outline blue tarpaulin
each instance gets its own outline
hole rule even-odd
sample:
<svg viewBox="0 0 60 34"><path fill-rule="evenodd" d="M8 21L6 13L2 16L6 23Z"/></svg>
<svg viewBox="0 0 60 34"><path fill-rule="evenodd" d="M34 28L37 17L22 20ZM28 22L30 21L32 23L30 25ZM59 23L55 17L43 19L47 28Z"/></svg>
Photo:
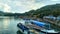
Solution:
<svg viewBox="0 0 60 34"><path fill-rule="evenodd" d="M45 24L46 26L46 23L37 21L33 20L31 20L31 23L35 24L35 25L43 27Z"/></svg>

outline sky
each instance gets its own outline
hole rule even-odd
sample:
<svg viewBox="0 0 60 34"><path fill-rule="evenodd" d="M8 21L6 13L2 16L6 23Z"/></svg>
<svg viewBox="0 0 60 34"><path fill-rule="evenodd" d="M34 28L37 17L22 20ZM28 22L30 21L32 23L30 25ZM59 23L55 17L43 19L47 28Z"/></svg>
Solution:
<svg viewBox="0 0 60 34"><path fill-rule="evenodd" d="M11 13L9 12L16 13L21 13L28 12L30 10L35 10L42 7L47 5L56 4L60 3L60 0L0 0L0 11L8 12Z"/></svg>

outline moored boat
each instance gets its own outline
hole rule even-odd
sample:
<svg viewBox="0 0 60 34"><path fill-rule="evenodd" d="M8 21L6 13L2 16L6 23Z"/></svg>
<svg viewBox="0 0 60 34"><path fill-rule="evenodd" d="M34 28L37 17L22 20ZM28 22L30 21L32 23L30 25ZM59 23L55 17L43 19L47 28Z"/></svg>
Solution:
<svg viewBox="0 0 60 34"><path fill-rule="evenodd" d="M22 33L27 34L29 33L29 28L22 24L23 23L18 23L17 26Z"/></svg>
<svg viewBox="0 0 60 34"><path fill-rule="evenodd" d="M27 30L29 29L24 25L22 23L18 23L17 25L18 29L19 27L22 31Z"/></svg>
<svg viewBox="0 0 60 34"><path fill-rule="evenodd" d="M44 33L44 34L59 34L59 32L58 31L56 31L54 29L50 29L50 25L46 25L46 23L40 22L38 21L31 20L30 22L29 21L26 22L27 23L27 25L26 24L24 25L22 23L19 23L17 24L18 28L20 28L22 30L23 33L24 31L29 33L30 30L31 30L32 27L32 30L34 30L35 31L36 30L36 31L38 30L40 32ZM49 26L49 28L46 28L45 26ZM29 23L28 22L29 22Z"/></svg>
<svg viewBox="0 0 60 34"><path fill-rule="evenodd" d="M52 29L50 30L43 29L43 30L40 31L47 34L58 34L60 33Z"/></svg>
<svg viewBox="0 0 60 34"><path fill-rule="evenodd" d="M50 27L50 23L48 26L46 23L37 21L31 20L31 24L37 25L37 26L41 27L41 29L37 29L35 28L33 29L39 30L43 33L48 34L59 34L59 32L54 30L55 29L51 29ZM49 27L46 27L47 26ZM42 28L43 28L43 29L42 30Z"/></svg>

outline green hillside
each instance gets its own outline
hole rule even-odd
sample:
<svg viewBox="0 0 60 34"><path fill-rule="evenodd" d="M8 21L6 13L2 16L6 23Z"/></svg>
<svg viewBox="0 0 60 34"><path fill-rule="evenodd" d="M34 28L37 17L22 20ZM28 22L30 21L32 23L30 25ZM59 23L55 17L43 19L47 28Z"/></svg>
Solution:
<svg viewBox="0 0 60 34"><path fill-rule="evenodd" d="M40 15L37 17L41 17L51 15L55 16L55 17L60 15L60 4L56 4L52 5L48 5L36 10L31 10L28 12L27 12L23 14L29 16Z"/></svg>

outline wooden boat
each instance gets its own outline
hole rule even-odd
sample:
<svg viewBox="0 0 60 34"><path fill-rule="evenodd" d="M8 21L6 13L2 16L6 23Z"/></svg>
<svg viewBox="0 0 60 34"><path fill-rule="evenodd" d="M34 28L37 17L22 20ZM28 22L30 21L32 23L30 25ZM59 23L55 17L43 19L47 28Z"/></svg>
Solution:
<svg viewBox="0 0 60 34"><path fill-rule="evenodd" d="M48 34L58 34L60 33L52 29L50 30L43 29L45 30L41 30L41 32Z"/></svg>
<svg viewBox="0 0 60 34"><path fill-rule="evenodd" d="M23 23L18 23L17 26L21 32L25 34L29 34L29 28L22 24Z"/></svg>
<svg viewBox="0 0 60 34"><path fill-rule="evenodd" d="M47 24L42 22L32 20L31 23L31 24L24 25L20 23L17 24L17 27L21 29L23 33L24 31L29 32L31 29L35 31L35 30L41 32L45 34L58 34L60 33L52 29L47 29L43 27Z"/></svg>
<svg viewBox="0 0 60 34"><path fill-rule="evenodd" d="M39 30L44 33L47 34L58 34L60 33L54 30L55 29L51 29L50 30L50 25L46 25L49 26L49 28L46 29L45 27L46 23L37 21L32 20L31 23L32 24L36 25L42 28L38 29L34 28L34 29Z"/></svg>
<svg viewBox="0 0 60 34"><path fill-rule="evenodd" d="M28 30L30 28L28 28L24 25L20 23L18 23L17 26L19 28L24 32L24 30Z"/></svg>

